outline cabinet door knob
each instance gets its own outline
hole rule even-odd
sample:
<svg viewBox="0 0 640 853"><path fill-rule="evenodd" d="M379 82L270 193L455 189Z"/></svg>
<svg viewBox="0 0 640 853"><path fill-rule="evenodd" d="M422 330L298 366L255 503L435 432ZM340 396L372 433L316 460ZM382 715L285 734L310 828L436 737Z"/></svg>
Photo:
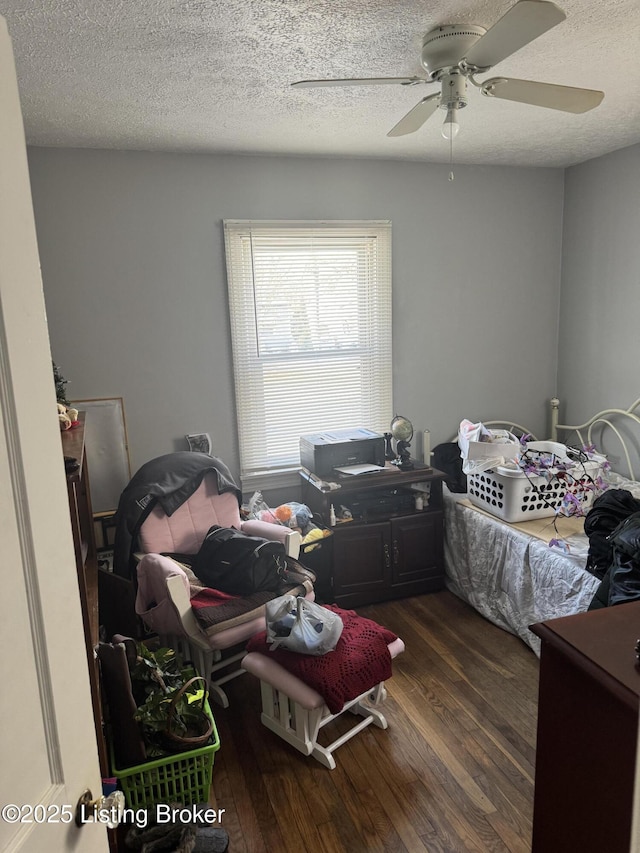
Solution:
<svg viewBox="0 0 640 853"><path fill-rule="evenodd" d="M389 547L386 543L384 546L385 564L388 569L390 566L390 556Z"/></svg>

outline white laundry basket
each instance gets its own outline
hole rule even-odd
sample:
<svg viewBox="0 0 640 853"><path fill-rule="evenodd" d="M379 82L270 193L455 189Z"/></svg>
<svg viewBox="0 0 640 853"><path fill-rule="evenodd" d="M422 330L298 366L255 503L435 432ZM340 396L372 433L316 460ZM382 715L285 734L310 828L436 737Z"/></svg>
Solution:
<svg viewBox="0 0 640 853"><path fill-rule="evenodd" d="M523 472L502 467L467 475L467 488L469 500L476 506L510 523L519 522L554 516L568 492L579 499L584 513L594 500L593 482L602 471L601 461L590 461L577 464L563 477L554 476L550 481L545 476L527 475Z"/></svg>

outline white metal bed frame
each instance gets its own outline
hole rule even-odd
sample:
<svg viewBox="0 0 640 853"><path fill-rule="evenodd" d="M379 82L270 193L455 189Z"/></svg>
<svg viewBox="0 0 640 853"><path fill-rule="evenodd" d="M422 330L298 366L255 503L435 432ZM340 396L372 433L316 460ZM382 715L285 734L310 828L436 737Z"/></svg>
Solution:
<svg viewBox="0 0 640 853"><path fill-rule="evenodd" d="M556 396L549 400L550 411L549 440L576 444L580 446L595 446L598 451L611 458L610 450L619 450L621 454L620 465L612 465L616 470L631 480L636 481L635 471L640 463L640 397L627 408L611 408L602 410L581 424L559 424L559 415L560 401ZM528 435L535 441L539 439L528 428L514 421L504 420L482 421L489 428L506 428L517 436ZM451 440L457 441L457 436Z"/></svg>
<svg viewBox="0 0 640 853"><path fill-rule="evenodd" d="M628 441L633 441L636 458L639 450L638 438L640 422L640 397L628 409L612 408L603 410L581 424L577 425L558 424L560 401L555 397L550 400L551 414L550 432L551 440L558 440L558 435L570 436L573 432L582 446L596 445L598 450L607 455L607 441L609 433L613 435L622 452L623 457L627 470L625 474L632 480L636 480L632 458L629 450Z"/></svg>

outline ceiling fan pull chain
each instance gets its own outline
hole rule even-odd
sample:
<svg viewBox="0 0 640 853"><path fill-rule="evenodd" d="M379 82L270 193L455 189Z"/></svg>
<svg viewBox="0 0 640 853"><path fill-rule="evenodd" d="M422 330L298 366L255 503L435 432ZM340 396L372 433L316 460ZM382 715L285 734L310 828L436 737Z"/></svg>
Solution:
<svg viewBox="0 0 640 853"><path fill-rule="evenodd" d="M453 155L452 151L453 147L453 134L449 140L450 147L449 158L450 171L449 173L448 179L451 183L455 178L453 168Z"/></svg>

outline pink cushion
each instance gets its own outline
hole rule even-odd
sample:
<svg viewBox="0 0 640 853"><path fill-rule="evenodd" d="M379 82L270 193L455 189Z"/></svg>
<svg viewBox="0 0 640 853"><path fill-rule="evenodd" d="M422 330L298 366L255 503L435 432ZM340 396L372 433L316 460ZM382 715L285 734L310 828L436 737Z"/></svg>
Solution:
<svg viewBox="0 0 640 853"><path fill-rule="evenodd" d="M180 616L168 594L166 583L168 576L179 575L182 579L187 597L190 591L189 582L184 570L172 560L159 554L146 554L137 566L137 579L138 583L135 606L136 613L142 618L150 629L161 634L173 634L180 635L184 633Z"/></svg>
<svg viewBox="0 0 640 853"><path fill-rule="evenodd" d="M226 629L212 635L203 635L212 650L225 650L241 643L245 643L253 636L261 631L265 630L265 616L263 607L262 613L250 621Z"/></svg>
<svg viewBox="0 0 640 853"><path fill-rule="evenodd" d="M175 575L180 576L187 596L191 595L188 575L182 567L170 558L159 554L152 553L144 555L137 567L138 586L135 606L136 612L150 629L162 635L189 636L184 629L180 615L169 595L166 584L168 578ZM209 637L202 631L202 640L208 643L212 650L224 650L247 640L260 631L265 629L264 606L261 612L251 620L223 630Z"/></svg>
<svg viewBox="0 0 640 853"><path fill-rule="evenodd" d="M241 523L237 499L233 492L218 493L215 473L207 474L198 489L171 516L167 516L158 503L140 528L139 542L142 552L160 552L191 554L197 553L209 528L213 525L240 528Z"/></svg>

